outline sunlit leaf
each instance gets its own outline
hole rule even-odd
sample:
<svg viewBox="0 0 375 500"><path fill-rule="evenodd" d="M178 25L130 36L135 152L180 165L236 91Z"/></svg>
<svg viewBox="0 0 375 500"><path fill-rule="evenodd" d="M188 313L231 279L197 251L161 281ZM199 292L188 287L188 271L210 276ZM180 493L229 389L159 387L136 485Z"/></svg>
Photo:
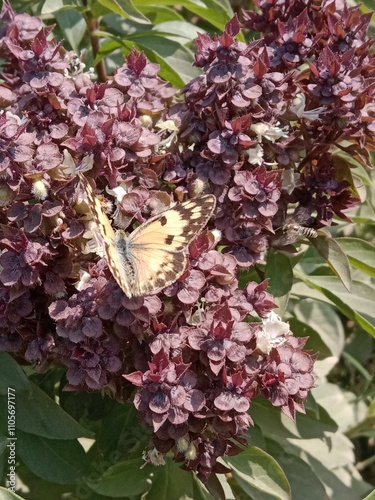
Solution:
<svg viewBox="0 0 375 500"><path fill-rule="evenodd" d="M341 281L349 292L351 288L351 270L349 261L346 255L337 242L333 238L322 236L318 236L318 238L311 239L311 243Z"/></svg>
<svg viewBox="0 0 375 500"><path fill-rule="evenodd" d="M337 359L341 356L345 343L345 334L341 319L332 306L324 303L311 300L298 301L294 309L294 314L299 321L305 324L316 333L328 348L328 351L326 355L334 355ZM321 352L321 346L320 348L313 349L317 351ZM303 335L310 335L310 332Z"/></svg>
<svg viewBox="0 0 375 500"><path fill-rule="evenodd" d="M126 18L132 19L138 23L145 24L149 24L150 22L135 6L131 0L97 0L97 2L108 9L108 10Z"/></svg>
<svg viewBox="0 0 375 500"><path fill-rule="evenodd" d="M86 23L84 19L80 13L74 10L65 10L54 13L59 26L63 34L66 39L70 44L73 49L78 55L80 51L79 47L82 40L86 32L87 28Z"/></svg>
<svg viewBox="0 0 375 500"><path fill-rule="evenodd" d="M293 295L315 298L319 300L327 300L332 303L347 317L355 321L366 331L375 337L375 310L374 306L375 300L375 287L365 283L353 281L351 291L349 293L336 278L331 276L307 276L298 272L298 277L306 283L296 283L292 290ZM306 284L315 289L317 293L313 294L311 288L304 285Z"/></svg>
<svg viewBox="0 0 375 500"><path fill-rule="evenodd" d="M375 278L375 246L365 240L357 238L344 237L340 238L337 238L336 241L342 249L347 255L352 266L367 274L373 278Z"/></svg>
<svg viewBox="0 0 375 500"><path fill-rule="evenodd" d="M257 498L257 492L265 493L281 500L290 500L290 486L284 473L281 467L271 455L256 447L252 447L245 450L238 455L225 459L225 462L231 466L234 480L240 485L244 492L248 494L251 498Z"/></svg>
<svg viewBox="0 0 375 500"><path fill-rule="evenodd" d="M180 43L184 44L196 39L198 33L204 33L204 31L198 27L190 23L186 22L174 21L164 22L157 25L152 28L152 31L156 32L165 33L168 39L174 39Z"/></svg>
<svg viewBox="0 0 375 500"><path fill-rule="evenodd" d="M200 1L186 0L178 0L177 2L172 0L134 0L134 5L138 7L141 11L145 6L156 5L172 5L176 6L179 5L185 8L189 11L201 17L201 18L220 30L220 31L224 31L225 24L233 17L234 13L228 0L204 0ZM238 39L242 39L241 35Z"/></svg>
<svg viewBox="0 0 375 500"><path fill-rule="evenodd" d="M139 50L143 50L150 61L157 62L160 66L160 76L171 83L175 87L179 88L196 76L200 74L200 70L192 66L193 58L193 53L188 49L173 41L167 39L161 36L148 34L141 36L139 34L133 37L129 37L129 41L136 45Z"/></svg>
<svg viewBox="0 0 375 500"><path fill-rule="evenodd" d="M81 2L78 0L45 0L41 10L41 14L49 14L64 10L70 10L72 9L77 11L83 11L84 9Z"/></svg>
<svg viewBox="0 0 375 500"><path fill-rule="evenodd" d="M363 500L375 500L375 488L370 494L366 496Z"/></svg>
<svg viewBox="0 0 375 500"><path fill-rule="evenodd" d="M7 488L0 486L0 496L1 500L24 500L23 497L20 496L13 492Z"/></svg>

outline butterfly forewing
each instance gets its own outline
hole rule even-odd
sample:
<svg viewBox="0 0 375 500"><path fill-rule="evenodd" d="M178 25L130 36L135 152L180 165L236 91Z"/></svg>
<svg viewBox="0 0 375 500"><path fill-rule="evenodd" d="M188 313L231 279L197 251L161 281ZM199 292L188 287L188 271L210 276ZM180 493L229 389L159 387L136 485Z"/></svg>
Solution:
<svg viewBox="0 0 375 500"><path fill-rule="evenodd" d="M153 217L140 226L127 237L120 231L115 234L108 218L102 209L101 205L85 175L78 173L79 177L89 199L91 211L94 217L103 240L106 257L110 271L121 288L128 297L139 296L164 288L177 280L184 272L187 260L185 250L190 241L202 231L212 214L215 207L215 196L207 195L178 204L162 213Z"/></svg>
<svg viewBox="0 0 375 500"><path fill-rule="evenodd" d="M96 197L93 189L87 178L83 174L79 173L78 174L80 181L87 195L88 200L90 204L90 210L98 227L99 233L103 240L105 253L109 268L114 278L126 295L130 297L131 293L128 282L125 270L119 254L115 245L115 234L107 216L103 211L99 199Z"/></svg>
<svg viewBox="0 0 375 500"><path fill-rule="evenodd" d="M186 247L192 239L200 233L207 223L213 212L216 200L213 195L205 195L198 198L194 199L178 204L162 213L153 217L136 229L129 237L133 248L137 248L145 245L149 248L159 248L165 251L173 252L180 251Z"/></svg>

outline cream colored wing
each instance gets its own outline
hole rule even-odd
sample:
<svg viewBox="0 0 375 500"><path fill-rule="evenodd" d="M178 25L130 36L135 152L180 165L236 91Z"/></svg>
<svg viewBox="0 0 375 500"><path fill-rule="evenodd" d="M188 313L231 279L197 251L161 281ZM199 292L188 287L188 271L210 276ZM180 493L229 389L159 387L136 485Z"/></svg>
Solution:
<svg viewBox="0 0 375 500"><path fill-rule="evenodd" d="M103 240L106 257L110 271L120 287L128 297L139 296L161 289L176 281L185 271L187 259L185 253L187 244L202 231L214 211L216 199L213 195L206 195L176 205L170 209L151 218L140 226L127 237L123 231L119 231L115 234L108 218L102 209L100 202L96 196L90 183L82 173L78 173L81 182L87 194L92 212Z"/></svg>
<svg viewBox="0 0 375 500"><path fill-rule="evenodd" d="M127 275L132 296L140 296L161 289L176 281L184 272L187 260L185 253L187 244L203 230L214 210L216 199L210 194L176 205L172 208L150 219L139 227L127 238L121 238L116 241L116 245L122 260L127 268Z"/></svg>
<svg viewBox="0 0 375 500"><path fill-rule="evenodd" d="M168 252L163 249L152 246L150 248L146 245L142 248L138 248L130 252L128 259L123 258L123 266L127 271L127 275L131 296L142 296L152 292L158 291L173 283L182 275L186 268L187 260L184 249L178 252ZM122 255L121 248L122 244L120 242L118 246L120 256Z"/></svg>
<svg viewBox="0 0 375 500"><path fill-rule="evenodd" d="M216 202L216 198L212 195L203 195L203 196L183 202L151 218L131 233L129 240L133 249L143 248L145 244L148 248L160 248L165 251L179 251L185 248L190 242L195 237L204 229L215 208Z"/></svg>
<svg viewBox="0 0 375 500"><path fill-rule="evenodd" d="M90 210L98 227L98 230L103 240L105 253L109 268L116 281L125 294L129 297L132 295L130 290L127 276L125 268L116 247L115 240L115 234L108 218L102 208L99 200L95 195L94 191L86 176L81 173L78 174L80 181L87 195L89 202Z"/></svg>

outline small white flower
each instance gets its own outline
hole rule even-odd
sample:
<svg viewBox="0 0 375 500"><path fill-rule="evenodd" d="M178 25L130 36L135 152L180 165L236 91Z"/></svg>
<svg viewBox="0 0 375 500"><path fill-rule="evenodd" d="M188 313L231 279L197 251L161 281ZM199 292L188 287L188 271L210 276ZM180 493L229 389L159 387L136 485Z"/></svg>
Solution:
<svg viewBox="0 0 375 500"><path fill-rule="evenodd" d="M251 130L257 134L259 141L263 137L268 140L274 142L279 139L283 137L288 137L289 133L288 127L282 128L278 126L279 122L276 123L276 125L271 125L263 122L259 122L251 125Z"/></svg>
<svg viewBox="0 0 375 500"><path fill-rule="evenodd" d="M127 187L125 183L120 183L119 185L112 189L109 189L107 186L106 190L109 194L115 197L118 203L122 203L121 202L123 198L127 193L128 192Z"/></svg>
<svg viewBox="0 0 375 500"><path fill-rule="evenodd" d="M185 452L188 450L189 446L189 441L184 437L182 437L178 439L176 444L179 452Z"/></svg>
<svg viewBox="0 0 375 500"><path fill-rule="evenodd" d="M285 322L281 321L280 317L272 311L268 314L266 318L262 320L263 324L262 331L258 334L257 343L257 348L268 355L273 347L278 347L286 341L286 337L291 335L289 324Z"/></svg>
<svg viewBox="0 0 375 500"><path fill-rule="evenodd" d="M155 126L155 127L160 129L163 130L173 131L177 132L178 130L178 128L173 120L169 119L170 120L158 121Z"/></svg>
<svg viewBox="0 0 375 500"><path fill-rule="evenodd" d="M217 229L214 229L210 231L213 236L215 241L215 244L218 244L222 239L222 233L221 231Z"/></svg>
<svg viewBox="0 0 375 500"><path fill-rule="evenodd" d="M257 144L256 146L247 150L248 157L248 161L250 164L257 165L261 165L263 162L263 157L264 151L261 145Z"/></svg>
<svg viewBox="0 0 375 500"><path fill-rule="evenodd" d="M5 115L8 118L12 118L16 121L17 125L21 125L24 121L25 123L25 119L22 119L18 116L9 111L7 111L6 110Z"/></svg>
<svg viewBox="0 0 375 500"><path fill-rule="evenodd" d="M322 106L309 111L305 111L306 99L304 94L300 93L295 98L292 102L292 106L288 109L292 112L299 118L303 118L307 121L312 121L318 119L320 114L325 111L326 107Z"/></svg>
<svg viewBox="0 0 375 500"><path fill-rule="evenodd" d="M80 277L79 281L75 283L75 288L79 291L81 291L84 284L88 283L90 281L91 277L91 275L87 272L82 270L81 269L79 273Z"/></svg>

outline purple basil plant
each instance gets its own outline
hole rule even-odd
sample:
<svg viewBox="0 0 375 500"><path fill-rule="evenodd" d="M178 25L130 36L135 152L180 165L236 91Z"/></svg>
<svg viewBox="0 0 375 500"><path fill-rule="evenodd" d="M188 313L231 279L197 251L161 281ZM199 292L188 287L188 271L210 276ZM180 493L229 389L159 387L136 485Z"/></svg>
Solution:
<svg viewBox="0 0 375 500"><path fill-rule="evenodd" d="M309 227L317 229L332 224L333 215L345 219L344 211L360 202L332 151L334 146L369 163L367 150L375 147L375 56L369 52L372 42L365 33L371 16L360 14L359 8L349 8L340 0L256 0L260 13L243 11L243 28L263 33L260 39L247 43L235 40L241 27L237 16L229 21L222 36L198 35L195 63L202 73L178 92L158 76L159 67L133 49L111 80L97 84L76 55L65 51L39 19L14 12L7 0L2 4L0 50L2 65L0 132L0 348L43 371L56 364L66 368L67 391L101 391L108 388L120 399L125 387L134 386L134 404L143 423L152 429L152 445L161 454L171 451L184 468L196 471L203 481L213 473L227 470L216 458L238 453L248 437L252 400L260 395L294 420L315 382L313 371L315 355L304 349L307 338L295 338L289 328L273 311L276 306L265 279L238 286L243 271L264 261L275 233L284 223L290 204L306 212ZM169 205L208 192L217 197L217 208L205 231L189 246L189 263L184 275L161 292L138 298L127 298L114 280L93 238L93 223L75 172L80 169L96 183L96 192L114 227L132 229ZM157 125L174 122L174 130ZM120 202L117 193L118 188L124 191Z"/></svg>

